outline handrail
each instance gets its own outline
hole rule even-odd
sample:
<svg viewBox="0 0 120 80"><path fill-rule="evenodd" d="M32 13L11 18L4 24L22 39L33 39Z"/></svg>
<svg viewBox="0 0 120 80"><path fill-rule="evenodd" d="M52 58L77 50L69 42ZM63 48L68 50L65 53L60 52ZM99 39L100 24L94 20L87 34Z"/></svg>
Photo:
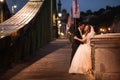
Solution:
<svg viewBox="0 0 120 80"><path fill-rule="evenodd" d="M1 60L0 69L0 73L7 70L8 69L14 65L15 65L20 62L25 60L29 58L27 57L33 56L36 52L38 50L42 47L49 43L50 41L54 39L53 33L57 31L57 28L56 31L53 29L52 21L54 21L51 19L52 15L51 15L53 11L50 9L56 10L56 4L52 7L51 2L51 0L44 0L44 2L38 1L29 1L23 8L10 18L2 23L0 25L0 62ZM57 2L54 0L52 3L56 3ZM55 11L54 13L56 13Z"/></svg>
<svg viewBox="0 0 120 80"><path fill-rule="evenodd" d="M2 38L10 35L15 32L17 32L20 28L24 27L24 25L28 24L36 14L38 11L43 2L28 2L20 11L13 16L7 20L0 24L0 38Z"/></svg>

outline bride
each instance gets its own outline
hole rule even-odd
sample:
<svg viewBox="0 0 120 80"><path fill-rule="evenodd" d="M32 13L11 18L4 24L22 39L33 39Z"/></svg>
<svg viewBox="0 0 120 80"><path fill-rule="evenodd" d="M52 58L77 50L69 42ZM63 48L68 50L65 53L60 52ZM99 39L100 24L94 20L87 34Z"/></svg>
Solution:
<svg viewBox="0 0 120 80"><path fill-rule="evenodd" d="M76 40L80 40L78 41L85 43L80 45L79 46L73 58L69 71L69 73L82 74L90 74L91 72L92 67L91 62L91 51L90 40L92 36L93 38L94 32L95 34L93 27L89 25L86 25L84 30L85 32L84 36L83 34L83 39L78 39L80 38L75 37Z"/></svg>

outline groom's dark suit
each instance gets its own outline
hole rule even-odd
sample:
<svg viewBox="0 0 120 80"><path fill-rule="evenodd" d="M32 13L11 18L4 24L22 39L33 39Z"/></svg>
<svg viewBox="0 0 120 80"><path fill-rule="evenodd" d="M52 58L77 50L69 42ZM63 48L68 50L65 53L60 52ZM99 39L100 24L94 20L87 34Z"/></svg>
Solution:
<svg viewBox="0 0 120 80"><path fill-rule="evenodd" d="M72 47L72 51L71 60L72 61L74 55L79 45L83 43L75 39L73 39ZM79 30L77 29L75 33L74 32L74 36L76 36L81 39L82 39L82 35L81 35ZM81 33L82 33L82 32L81 31Z"/></svg>

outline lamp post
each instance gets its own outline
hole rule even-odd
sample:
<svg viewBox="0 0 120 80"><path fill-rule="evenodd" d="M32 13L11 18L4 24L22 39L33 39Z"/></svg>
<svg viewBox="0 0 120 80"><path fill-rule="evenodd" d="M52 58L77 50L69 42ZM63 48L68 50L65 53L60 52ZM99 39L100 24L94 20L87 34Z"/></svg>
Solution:
<svg viewBox="0 0 120 80"><path fill-rule="evenodd" d="M58 16L59 18L62 17L62 13L58 13Z"/></svg>
<svg viewBox="0 0 120 80"><path fill-rule="evenodd" d="M15 10L17 7L17 5L15 5L15 0L13 0L12 7L11 6L12 10L12 15L14 15L15 11Z"/></svg>
<svg viewBox="0 0 120 80"><path fill-rule="evenodd" d="M0 15L0 22L3 22L3 8L2 5L3 7L2 3L4 2L4 0L0 0L0 12L1 10Z"/></svg>
<svg viewBox="0 0 120 80"><path fill-rule="evenodd" d="M58 33L60 37L61 31L61 25L62 27L61 21L62 13L58 13L58 18L57 22L58 28Z"/></svg>
<svg viewBox="0 0 120 80"><path fill-rule="evenodd" d="M13 4L12 7L12 13L14 16L15 10L17 7L17 5Z"/></svg>
<svg viewBox="0 0 120 80"><path fill-rule="evenodd" d="M61 7L62 3L61 5L61 0L58 0L58 15L57 13L58 19L58 24L57 22L58 28L58 35L61 36L61 25L62 27L61 19L62 15L61 11Z"/></svg>

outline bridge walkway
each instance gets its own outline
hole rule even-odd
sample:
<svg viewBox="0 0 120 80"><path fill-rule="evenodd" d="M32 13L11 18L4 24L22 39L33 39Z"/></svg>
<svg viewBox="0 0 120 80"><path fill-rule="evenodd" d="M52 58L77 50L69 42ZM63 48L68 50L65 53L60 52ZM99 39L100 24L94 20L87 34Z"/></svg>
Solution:
<svg viewBox="0 0 120 80"><path fill-rule="evenodd" d="M71 50L71 44L68 39L64 39L66 38L62 39L57 39L53 41L49 44L44 47L39 49L35 54L35 56L29 58L29 59L22 63L16 66L12 69L11 69L8 71L3 75L2 76L0 80L89 80L89 78L87 76L83 75L73 75L68 73L69 68L70 64Z"/></svg>

